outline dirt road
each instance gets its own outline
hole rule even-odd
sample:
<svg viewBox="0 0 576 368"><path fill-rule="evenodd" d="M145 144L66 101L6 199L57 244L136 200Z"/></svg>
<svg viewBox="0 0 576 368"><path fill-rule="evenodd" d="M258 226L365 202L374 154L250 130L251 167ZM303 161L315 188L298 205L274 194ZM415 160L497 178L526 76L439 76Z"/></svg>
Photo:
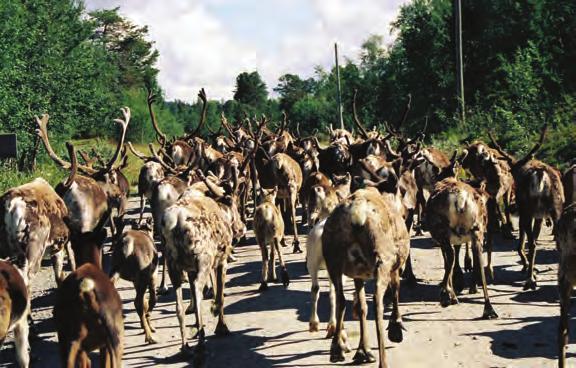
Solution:
<svg viewBox="0 0 576 368"><path fill-rule="evenodd" d="M412 243L415 274L421 280L416 287L403 286L401 290L401 308L407 330L401 344L386 342L388 361L394 367L555 367L556 349L556 334L559 310L556 286L557 256L549 228L544 228L538 245L537 266L539 270L539 288L535 291L522 292L522 280L514 242L496 239L494 258L496 281L489 289L493 305L501 318L489 321L480 320L483 308L481 293L470 295L465 291L460 297L460 304L445 308L440 307L438 284L444 274L440 249L433 248L429 236L413 238ZM265 293L259 293L260 252L250 231L247 244L238 247L236 253L238 261L229 266L226 288L225 310L229 327L234 333L225 339L212 336L216 320L209 314L209 301L204 301L203 310L207 324L207 366L215 368L250 367L328 367L330 340L325 339L324 332L308 333L310 302L310 282L305 267L304 254L291 255L291 247L283 249L291 278L290 286L272 285ZM161 297L152 317L160 344L146 346L133 303L134 291L130 283L121 280L117 287L124 302L125 324L125 344L124 363L126 367L184 367L190 365L178 356L180 340L173 293ZM55 283L49 261L34 281L33 314L41 336L31 344L35 367L59 367L57 343L52 315ZM327 281L323 281L318 313L324 329L328 314ZM14 366L14 346L9 341L0 352L0 366ZM350 319L350 304L347 309L347 329L351 345L354 349L358 342L359 325ZM375 325L370 320L369 325L372 346L376 348ZM571 346L568 354L569 362L576 366L575 348ZM347 282L347 300L352 301L352 282ZM369 319L373 319L370 294L369 296ZM349 364L354 353L350 353L343 365ZM134 211L137 201L132 199L130 205ZM192 324L194 316L187 316L187 323Z"/></svg>

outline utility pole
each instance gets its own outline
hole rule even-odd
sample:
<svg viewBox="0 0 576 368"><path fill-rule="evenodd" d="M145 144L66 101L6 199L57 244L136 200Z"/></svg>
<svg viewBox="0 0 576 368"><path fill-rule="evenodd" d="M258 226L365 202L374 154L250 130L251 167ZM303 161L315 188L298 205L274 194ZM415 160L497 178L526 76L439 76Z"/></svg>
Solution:
<svg viewBox="0 0 576 368"><path fill-rule="evenodd" d="M464 86L463 66L462 39L462 27L461 4L461 0L454 0L455 35L456 53L456 61L457 83L457 94L459 109L460 124L461 126L465 124L465 109Z"/></svg>
<svg viewBox="0 0 576 368"><path fill-rule="evenodd" d="M338 116L340 125L340 129L344 129L343 114L342 109L341 94L340 73L339 69L338 52L338 47L336 42L334 46L335 54L336 73L337 83L337 96L338 112Z"/></svg>

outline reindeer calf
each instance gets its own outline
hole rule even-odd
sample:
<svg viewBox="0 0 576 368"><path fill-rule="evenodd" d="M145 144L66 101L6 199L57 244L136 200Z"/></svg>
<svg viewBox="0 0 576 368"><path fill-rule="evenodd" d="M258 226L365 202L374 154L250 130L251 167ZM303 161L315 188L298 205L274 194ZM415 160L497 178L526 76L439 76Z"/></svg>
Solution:
<svg viewBox="0 0 576 368"><path fill-rule="evenodd" d="M158 261L158 254L153 241L152 219L148 218L147 222L141 225L133 222L131 230L123 232L125 224L122 218L115 219L117 223L118 235L114 242L112 256L112 266L110 274L113 284L120 277L133 283L136 293L134 304L139 317L141 325L145 333L145 342L151 344L158 342L151 333L155 331L150 322L150 313L153 310L157 300L156 290ZM145 299L146 290L149 290L149 299Z"/></svg>
<svg viewBox="0 0 576 368"><path fill-rule="evenodd" d="M0 346L4 341L8 333L14 329L16 354L18 365L25 368L29 367L29 345L28 336L29 328L27 318L29 311L28 289L21 273L16 267L6 261L0 260Z"/></svg>
<svg viewBox="0 0 576 368"><path fill-rule="evenodd" d="M289 276L281 253L280 242L284 243L284 224L282 216L275 204L277 189L275 188L270 190L263 189L264 195L264 200L255 210L253 223L255 235L261 251L262 257L262 275L261 284L259 290L264 292L268 287L267 282L276 282L275 257L275 252L278 252L278 257L281 269L281 277L283 285L287 287L289 283ZM268 245L270 245L270 257L268 253Z"/></svg>

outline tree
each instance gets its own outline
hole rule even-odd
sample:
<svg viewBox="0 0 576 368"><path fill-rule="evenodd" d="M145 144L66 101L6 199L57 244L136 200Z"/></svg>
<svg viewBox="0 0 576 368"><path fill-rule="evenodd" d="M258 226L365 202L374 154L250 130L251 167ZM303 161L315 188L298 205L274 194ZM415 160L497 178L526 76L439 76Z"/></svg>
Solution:
<svg viewBox="0 0 576 368"><path fill-rule="evenodd" d="M283 75L279 79L279 84L274 89L279 95L280 108L285 111L290 115L293 107L296 102L309 95L314 91L314 79L310 78L303 80L297 75L288 73Z"/></svg>
<svg viewBox="0 0 576 368"><path fill-rule="evenodd" d="M243 104L245 104L255 108L264 106L266 102L268 95L265 83L262 81L261 77L257 71L255 71L250 73L244 72L238 75L236 79L236 88L234 94L234 100Z"/></svg>

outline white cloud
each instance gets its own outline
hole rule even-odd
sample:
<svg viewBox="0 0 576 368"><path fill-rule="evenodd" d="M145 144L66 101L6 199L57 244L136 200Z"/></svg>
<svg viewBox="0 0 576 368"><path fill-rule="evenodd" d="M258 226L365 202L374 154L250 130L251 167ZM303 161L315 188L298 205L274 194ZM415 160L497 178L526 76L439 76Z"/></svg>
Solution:
<svg viewBox="0 0 576 368"><path fill-rule="evenodd" d="M87 0L87 9L121 7L120 12L138 24L149 26L150 35L160 53L158 65L160 70L159 81L170 99L194 100L199 88L205 87L210 98L227 99L232 97L236 76L243 71L258 70L267 84L270 92L277 82L279 76L287 72L308 76L313 73L314 66L319 65L329 69L333 62L333 42L338 41L342 56L356 57L363 40L375 33L389 37L390 24L404 0L383 1L379 0L310 0L271 0L267 7L262 7L260 1L218 0ZM239 5L253 7L241 12L242 19L232 14L219 13L218 10L233 4L237 9ZM278 7L284 12L309 12L308 17L297 17L279 16ZM252 26L248 29L262 30L248 34L235 31L240 23ZM270 44L270 32L278 38L274 44Z"/></svg>

